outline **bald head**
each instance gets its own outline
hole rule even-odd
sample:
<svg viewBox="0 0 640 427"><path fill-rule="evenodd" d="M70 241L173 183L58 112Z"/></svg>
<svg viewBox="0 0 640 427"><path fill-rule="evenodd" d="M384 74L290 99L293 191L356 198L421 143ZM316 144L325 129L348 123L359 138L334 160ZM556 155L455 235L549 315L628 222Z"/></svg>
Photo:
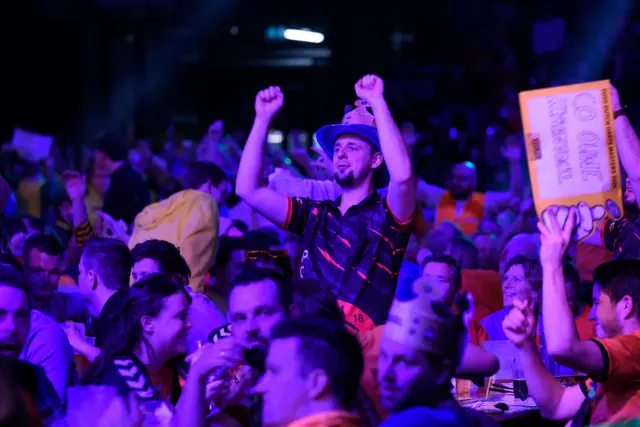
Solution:
<svg viewBox="0 0 640 427"><path fill-rule="evenodd" d="M465 200L469 198L472 193L477 189L477 171L475 165L470 162L462 162L453 166L446 184L447 189L456 200Z"/></svg>

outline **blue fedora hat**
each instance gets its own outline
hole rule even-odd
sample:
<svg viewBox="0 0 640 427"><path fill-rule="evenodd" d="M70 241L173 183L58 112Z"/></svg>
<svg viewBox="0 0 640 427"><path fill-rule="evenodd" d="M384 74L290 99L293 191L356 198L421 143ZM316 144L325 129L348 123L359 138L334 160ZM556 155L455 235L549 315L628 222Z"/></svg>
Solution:
<svg viewBox="0 0 640 427"><path fill-rule="evenodd" d="M381 151L380 142L374 116L367 108L367 103L363 100L358 100L355 104L356 108L354 109L349 105L345 110L345 114L341 123L323 126L317 131L316 136L317 142L329 158L333 158L336 140L341 136L346 135L354 135L362 138L370 144L377 151ZM385 162L376 171L374 175L374 183L378 187L382 187L387 185L389 181L389 175Z"/></svg>

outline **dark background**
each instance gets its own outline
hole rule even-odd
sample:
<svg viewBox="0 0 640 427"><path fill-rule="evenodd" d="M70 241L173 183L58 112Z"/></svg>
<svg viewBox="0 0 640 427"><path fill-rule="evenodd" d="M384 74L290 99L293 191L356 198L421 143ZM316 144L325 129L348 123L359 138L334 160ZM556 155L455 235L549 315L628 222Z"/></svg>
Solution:
<svg viewBox="0 0 640 427"><path fill-rule="evenodd" d="M181 136L197 137L216 118L224 118L227 130L248 130L253 115L253 99L257 90L269 84L281 85L286 95L285 107L276 124L282 128L304 128L311 131L324 123L340 121L344 105L354 100L353 85L364 73L377 73L385 79L388 96L398 119L412 119L419 129L445 105L498 107L503 101L505 87L517 91L545 84L543 78L534 79L538 65L531 52L531 26L548 8L565 19L569 30L567 47L560 56L551 59L549 73L561 79L574 79L579 61L592 61L594 40L620 26L608 51L604 52L605 61L593 67L588 79L607 77L612 54L624 49L627 73L615 83L623 87L628 104L637 95L635 61L637 8L628 1L501 1L493 0L403 1L362 1L140 0L30 0L3 5L0 14L1 102L0 137L9 140L14 125L55 136L61 145L87 143L97 131L107 128L126 130L129 136L150 136L160 139L169 123L175 123ZM318 45L266 40L265 31L269 25L310 28L326 35L325 43ZM504 72L504 44L516 58L515 69ZM311 61L311 66L286 66L293 61Z"/></svg>

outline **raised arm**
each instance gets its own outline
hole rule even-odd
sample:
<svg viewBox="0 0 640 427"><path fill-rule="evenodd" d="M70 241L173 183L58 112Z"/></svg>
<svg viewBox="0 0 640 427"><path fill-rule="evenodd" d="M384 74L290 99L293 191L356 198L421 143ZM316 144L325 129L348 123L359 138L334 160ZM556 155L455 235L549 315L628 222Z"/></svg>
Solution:
<svg viewBox="0 0 640 427"><path fill-rule="evenodd" d="M281 227L285 225L289 211L289 198L269 189L264 181L264 171L265 145L268 132L272 120L275 115L283 106L283 95L279 87L272 86L257 93L255 104L256 116L252 128L241 156L236 182L236 193L252 208L275 224Z"/></svg>
<svg viewBox="0 0 640 427"><path fill-rule="evenodd" d="M574 318L567 299L562 263L567 249L571 242L572 235L576 222L576 210L572 207L565 225L561 227L556 217L556 209L543 213L543 219L548 225L541 223L537 224L541 234L541 245L540 258L543 270L543 277L542 314L546 336L546 342L549 354L559 363L593 377L602 377L606 372L606 362L603 357L601 349L593 340L580 340L576 331Z"/></svg>
<svg viewBox="0 0 640 427"><path fill-rule="evenodd" d="M626 115L622 115L614 120L614 127L619 155L623 166L631 183L634 194L640 195L640 141L629 119ZM611 99L614 112L622 109L618 93L615 87L611 86ZM640 197L637 197L636 202L640 205Z"/></svg>
<svg viewBox="0 0 640 427"><path fill-rule="evenodd" d="M398 221L403 222L411 220L415 212L416 204L416 182L408 149L392 116L384 97L384 87L382 79L374 75L366 75L355 84L356 94L370 105L373 111L380 140L382 154L390 175L390 179L387 202L392 212Z"/></svg>
<svg viewBox="0 0 640 427"><path fill-rule="evenodd" d="M516 136L509 136L501 150L503 156L507 161L509 166L510 190L506 192L486 192L486 204L488 213L494 216L518 203L523 199L524 187L524 183L522 165L522 158L523 144L521 138Z"/></svg>

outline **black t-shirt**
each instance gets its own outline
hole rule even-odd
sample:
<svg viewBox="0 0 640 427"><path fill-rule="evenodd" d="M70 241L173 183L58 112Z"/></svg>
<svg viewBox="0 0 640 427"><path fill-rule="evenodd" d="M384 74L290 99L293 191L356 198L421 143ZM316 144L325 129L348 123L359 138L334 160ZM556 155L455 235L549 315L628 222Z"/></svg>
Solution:
<svg viewBox="0 0 640 427"><path fill-rule="evenodd" d="M96 338L96 346L102 349L106 343L106 338L116 321L116 317L121 314L127 295L127 289L115 292L106 302L98 318L92 319L92 327L93 333Z"/></svg>
<svg viewBox="0 0 640 427"><path fill-rule="evenodd" d="M121 219L125 221L128 227L133 222L137 214L141 212L150 202L149 188L145 180L139 173L138 174L126 160L111 176L111 182L104 202L103 211L112 217L116 220Z"/></svg>

